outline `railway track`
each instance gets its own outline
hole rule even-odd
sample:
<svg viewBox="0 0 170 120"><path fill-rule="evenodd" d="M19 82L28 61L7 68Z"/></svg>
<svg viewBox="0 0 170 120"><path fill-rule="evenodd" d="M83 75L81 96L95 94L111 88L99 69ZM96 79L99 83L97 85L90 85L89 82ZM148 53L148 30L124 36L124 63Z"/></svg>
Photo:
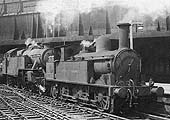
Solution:
<svg viewBox="0 0 170 120"><path fill-rule="evenodd" d="M59 120L169 120L170 118L166 117L139 112L133 111L132 110L131 115L123 115L122 117L115 115L98 111L91 108L85 107L80 106L73 103L69 103L65 101L57 100L47 96L42 96L38 94L15 88L12 88L8 86L4 85L0 85L0 120L7 120L5 119L13 120L17 119L30 120L49 120L47 119L54 120L52 119Z"/></svg>
<svg viewBox="0 0 170 120"><path fill-rule="evenodd" d="M160 115L153 114L139 111L132 110L131 113L124 115L129 117L126 118L133 120L170 120L170 118L168 117L164 117Z"/></svg>
<svg viewBox="0 0 170 120"><path fill-rule="evenodd" d="M99 111L85 107L82 107L78 105L72 104L74 103L69 103L58 100L45 96L43 96L33 93L18 89L9 87L5 85L4 86L0 86L0 94L1 98L0 104L0 108L5 108L0 110L2 118L8 119L12 119L35 120L49 120L47 119L54 120L52 119L59 120L107 120L129 120L129 119L122 117L106 113L103 113Z"/></svg>

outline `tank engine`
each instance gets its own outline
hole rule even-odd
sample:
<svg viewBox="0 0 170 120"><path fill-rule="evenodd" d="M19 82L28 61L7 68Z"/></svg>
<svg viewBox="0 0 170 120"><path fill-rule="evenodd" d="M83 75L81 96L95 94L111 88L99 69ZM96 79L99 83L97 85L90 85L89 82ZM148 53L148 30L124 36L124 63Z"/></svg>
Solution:
<svg viewBox="0 0 170 120"><path fill-rule="evenodd" d="M119 24L119 48L116 50L112 50L111 45L111 41L105 36L99 37L96 41L96 52L87 53L81 52L73 57L72 56L72 60L67 60L66 55L64 55L65 48L61 48L61 57L58 61L49 63L48 61L46 69L46 80L50 83L48 88L51 88L51 95L54 97L64 97L76 100L80 102L91 104L95 106L101 110L107 110L112 112L116 112L123 108L123 106L128 106L132 107L135 104L141 104L143 100L145 102L150 100L154 96L161 96L164 92L163 88L159 87L147 86L144 82L140 80L141 62L140 56L133 50L129 48L129 41L128 37L129 33L129 28L130 24L126 23L124 24Z"/></svg>
<svg viewBox="0 0 170 120"><path fill-rule="evenodd" d="M123 108L131 107L135 105L139 105L144 102L152 100L154 98L155 100L157 96L161 96L164 92L163 88L155 86L149 86L145 85L144 81L140 81L141 61L140 56L133 50L129 48L129 41L128 37L129 33L129 29L130 23L118 24L119 30L119 47L117 50L113 50L111 46L111 40L104 36L99 37L96 41L96 52L92 52L88 53L84 52L80 52L79 54L75 54L69 55L68 52L64 46L53 49L42 48L36 46L26 50L19 50L15 49L8 52L6 58L4 62L4 74L9 78L13 77L11 81L21 87L31 89L37 87L40 92L45 91L53 97L56 98L66 99L84 104L92 105L102 111L118 112Z"/></svg>

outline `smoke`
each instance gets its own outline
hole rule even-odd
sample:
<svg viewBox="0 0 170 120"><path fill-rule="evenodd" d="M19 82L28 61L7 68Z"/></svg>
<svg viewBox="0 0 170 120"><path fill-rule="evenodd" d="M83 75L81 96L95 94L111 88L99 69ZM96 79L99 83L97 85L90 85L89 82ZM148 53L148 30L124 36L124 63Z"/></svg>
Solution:
<svg viewBox="0 0 170 120"><path fill-rule="evenodd" d="M109 7L119 6L127 9L127 12L123 17L121 21L125 22L136 21L144 21L145 17L145 16L149 16L154 20L159 17L163 17L168 16L166 15L170 13L170 1L168 0L42 0L37 3L37 5L36 10L40 12L48 23L52 24L59 23L61 24L61 17L62 19L62 24L66 25L64 26L69 26L73 21L75 17L77 17L79 13L88 13L95 9L106 9Z"/></svg>
<svg viewBox="0 0 170 120"><path fill-rule="evenodd" d="M90 42L92 41L85 40L81 40L83 41L80 43L81 46L82 44L84 48L85 47L95 46L96 40L95 38L94 41Z"/></svg>
<svg viewBox="0 0 170 120"><path fill-rule="evenodd" d="M62 20L62 24L65 24L65 26L69 25L73 22L74 18L74 17L78 16L79 13L88 13L94 8L103 8L105 5L105 0L42 0L37 3L36 11L41 12L43 16L47 22L53 25L56 23L61 23L61 18Z"/></svg>
<svg viewBox="0 0 170 120"><path fill-rule="evenodd" d="M32 46L38 46L36 41L30 38L28 38L25 42L26 47L27 46L31 45Z"/></svg>
<svg viewBox="0 0 170 120"><path fill-rule="evenodd" d="M48 24L54 25L55 23L57 24L61 24L60 22L62 18L63 23L65 23L70 24L72 21L75 15L74 15L76 12L75 8L77 8L75 4L70 4L72 3L71 1L73 0L66 1L68 2L61 0L43 0L37 3L36 11L40 12L45 19Z"/></svg>
<svg viewBox="0 0 170 120"><path fill-rule="evenodd" d="M150 16L152 19L153 20L157 19L159 17L166 17L170 12L170 1L168 0L121 0L121 1L120 5L119 3L116 5L119 5L125 8L128 8L128 10L127 14L125 14L122 20L123 22L125 21L129 22L130 21L145 21L145 16Z"/></svg>
<svg viewBox="0 0 170 120"><path fill-rule="evenodd" d="M82 47L90 47L91 43L90 41L84 40L79 44L82 45L84 46Z"/></svg>

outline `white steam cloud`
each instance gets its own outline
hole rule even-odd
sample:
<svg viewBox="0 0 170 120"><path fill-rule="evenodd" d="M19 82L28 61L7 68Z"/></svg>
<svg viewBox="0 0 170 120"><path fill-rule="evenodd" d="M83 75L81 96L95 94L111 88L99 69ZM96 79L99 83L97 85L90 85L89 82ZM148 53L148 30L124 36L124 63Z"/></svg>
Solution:
<svg viewBox="0 0 170 120"><path fill-rule="evenodd" d="M144 19L144 16L149 16L154 20L159 17L166 17L170 12L170 1L168 0L120 0L122 1L120 5L119 3L116 5L119 5L123 7L128 8L128 11L126 15L124 15L124 17L122 21L128 21L139 20Z"/></svg>
<svg viewBox="0 0 170 120"><path fill-rule="evenodd" d="M170 12L170 0L40 0L42 1L38 2L36 10L42 13L45 19L51 23L52 24L56 23L53 21L59 21L58 17L59 18L62 17L62 21L66 26L71 24L73 21L74 17L78 15L78 13L88 13L92 11L94 9L100 9L104 8L105 9L108 7L112 7L116 5L128 9L127 14L123 15L124 16L122 20L120 21L126 22L139 20L144 21L141 19L144 19L144 16L148 15L148 16L152 17L153 20L157 18L158 17L163 17L167 16Z"/></svg>

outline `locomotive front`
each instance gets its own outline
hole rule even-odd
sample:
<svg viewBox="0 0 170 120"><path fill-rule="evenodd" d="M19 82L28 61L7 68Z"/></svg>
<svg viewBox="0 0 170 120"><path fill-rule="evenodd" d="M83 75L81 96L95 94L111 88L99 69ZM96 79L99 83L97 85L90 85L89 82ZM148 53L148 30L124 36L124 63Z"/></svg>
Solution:
<svg viewBox="0 0 170 120"><path fill-rule="evenodd" d="M102 38L97 40L96 43L97 50L95 51L100 52L101 56L102 54L107 57L111 57L107 60L106 58L105 62L100 61L96 61L94 64L94 68L96 73L98 74L99 73L103 74L108 73L112 73L112 84L120 86L127 86L129 83L129 79L134 85L138 85L140 84L139 77L141 64L140 66L140 56L134 50L130 49L129 48L128 36L129 26L131 24L120 24L119 27L119 38L120 36L119 43L119 48L118 50L110 51L110 48L112 47L107 47L111 45L111 44L110 40L106 38ZM103 42L107 43L107 45L104 45ZM103 52L104 50L104 54ZM107 41L109 42L106 42ZM104 48L106 49L103 49Z"/></svg>
<svg viewBox="0 0 170 120"><path fill-rule="evenodd" d="M104 36L99 37L96 41L96 52L92 53L83 53L75 56L76 58L80 58L84 60L93 61L94 71L94 77L96 84L102 79L97 79L100 77L104 75L104 76L111 75L111 78L109 83L106 82L106 86L107 84L112 85L123 86L127 86L130 84L136 85L134 86L140 85L140 80L139 82L141 64L140 60L141 60L139 55L136 52L136 51L129 48L129 39L128 41L129 28L130 24L126 23L124 24L119 24L119 47L118 49L113 51L112 48L111 43L112 45L111 40Z"/></svg>
<svg viewBox="0 0 170 120"><path fill-rule="evenodd" d="M24 51L22 55L24 56L28 56L30 59L32 63L36 64L41 67L45 68L46 64L46 63L48 60L49 56L55 55L54 54L54 53L52 49L44 48L35 48L31 49L29 51L29 49Z"/></svg>

